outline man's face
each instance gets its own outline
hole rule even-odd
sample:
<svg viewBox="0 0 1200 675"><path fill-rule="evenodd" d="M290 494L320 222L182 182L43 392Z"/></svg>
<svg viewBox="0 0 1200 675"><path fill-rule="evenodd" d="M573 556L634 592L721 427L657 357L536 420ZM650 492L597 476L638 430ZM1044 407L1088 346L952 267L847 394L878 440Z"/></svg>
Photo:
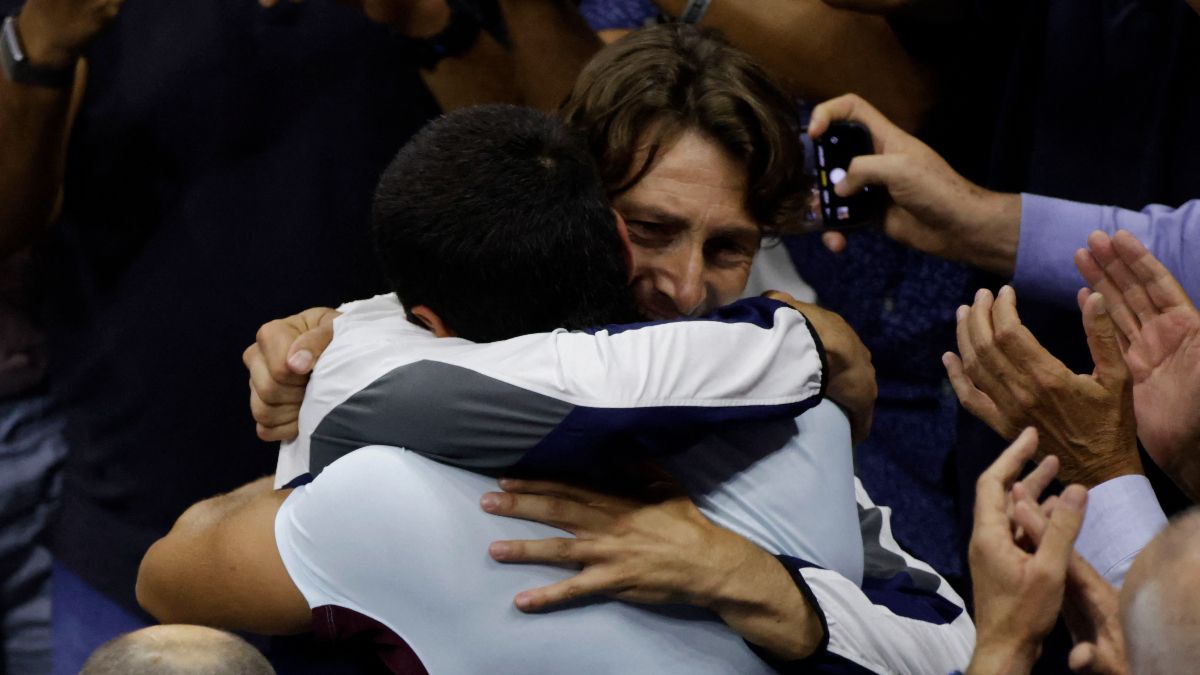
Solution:
<svg viewBox="0 0 1200 675"><path fill-rule="evenodd" d="M632 253L631 286L641 312L649 319L667 319L698 315L737 299L744 289L752 262L760 241L760 228L745 210L746 171L714 142L698 132L686 131L672 146L662 149L652 168L636 185L614 199L614 207L626 221Z"/></svg>

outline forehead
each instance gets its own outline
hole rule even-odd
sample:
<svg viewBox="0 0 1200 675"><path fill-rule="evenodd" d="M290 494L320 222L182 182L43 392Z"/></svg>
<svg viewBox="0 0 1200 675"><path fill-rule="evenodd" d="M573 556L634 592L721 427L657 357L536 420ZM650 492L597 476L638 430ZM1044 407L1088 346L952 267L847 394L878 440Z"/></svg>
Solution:
<svg viewBox="0 0 1200 675"><path fill-rule="evenodd" d="M691 226L709 225L750 231L757 235L759 228L746 209L747 172L743 166L716 143L699 132L689 130L681 133L674 142L661 148L653 164L638 183L614 199L614 204L626 218L637 218L640 210L664 211L686 220ZM649 148L642 148L633 166L641 167Z"/></svg>

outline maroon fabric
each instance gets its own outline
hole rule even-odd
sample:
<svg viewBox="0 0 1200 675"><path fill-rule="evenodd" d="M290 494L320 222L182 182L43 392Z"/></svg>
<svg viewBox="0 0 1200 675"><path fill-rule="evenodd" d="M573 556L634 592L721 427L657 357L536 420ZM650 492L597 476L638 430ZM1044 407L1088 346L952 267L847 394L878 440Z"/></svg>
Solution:
<svg viewBox="0 0 1200 675"><path fill-rule="evenodd" d="M41 381L45 370L45 349L42 335L32 322L30 305L28 257L27 253L19 253L7 259L0 260L0 397L11 395L33 387Z"/></svg>
<svg viewBox="0 0 1200 675"><path fill-rule="evenodd" d="M358 612L334 605L327 605L312 609L314 633L318 639L331 641L365 643L373 648L390 671L399 675L429 675L421 661L405 641L383 624Z"/></svg>

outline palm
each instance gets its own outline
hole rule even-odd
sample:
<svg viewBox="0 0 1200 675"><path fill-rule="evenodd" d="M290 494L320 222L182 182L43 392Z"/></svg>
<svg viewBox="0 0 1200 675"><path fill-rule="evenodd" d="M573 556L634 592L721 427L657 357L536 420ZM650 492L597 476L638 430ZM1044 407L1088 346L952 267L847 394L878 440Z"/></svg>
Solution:
<svg viewBox="0 0 1200 675"><path fill-rule="evenodd" d="M1183 454L1200 440L1200 417L1196 413L1196 405L1200 397L1200 313L1190 306L1176 306L1155 316L1143 324L1139 335L1135 336L1126 353L1134 384L1134 404L1140 440L1159 466L1171 466L1178 462Z"/></svg>

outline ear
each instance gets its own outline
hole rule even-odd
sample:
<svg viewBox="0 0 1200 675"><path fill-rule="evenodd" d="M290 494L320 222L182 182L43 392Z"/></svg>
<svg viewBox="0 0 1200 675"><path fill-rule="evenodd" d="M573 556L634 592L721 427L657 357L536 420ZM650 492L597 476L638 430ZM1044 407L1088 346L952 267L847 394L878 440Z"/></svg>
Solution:
<svg viewBox="0 0 1200 675"><path fill-rule="evenodd" d="M628 271L628 277L627 281L632 281L634 273L633 266L632 244L630 238L627 223L621 214L613 208L616 223L617 231L623 247L625 263Z"/></svg>
<svg viewBox="0 0 1200 675"><path fill-rule="evenodd" d="M410 315L415 318L438 338L451 337L457 337L452 329L448 328L438 315L426 305L418 305L409 310Z"/></svg>

